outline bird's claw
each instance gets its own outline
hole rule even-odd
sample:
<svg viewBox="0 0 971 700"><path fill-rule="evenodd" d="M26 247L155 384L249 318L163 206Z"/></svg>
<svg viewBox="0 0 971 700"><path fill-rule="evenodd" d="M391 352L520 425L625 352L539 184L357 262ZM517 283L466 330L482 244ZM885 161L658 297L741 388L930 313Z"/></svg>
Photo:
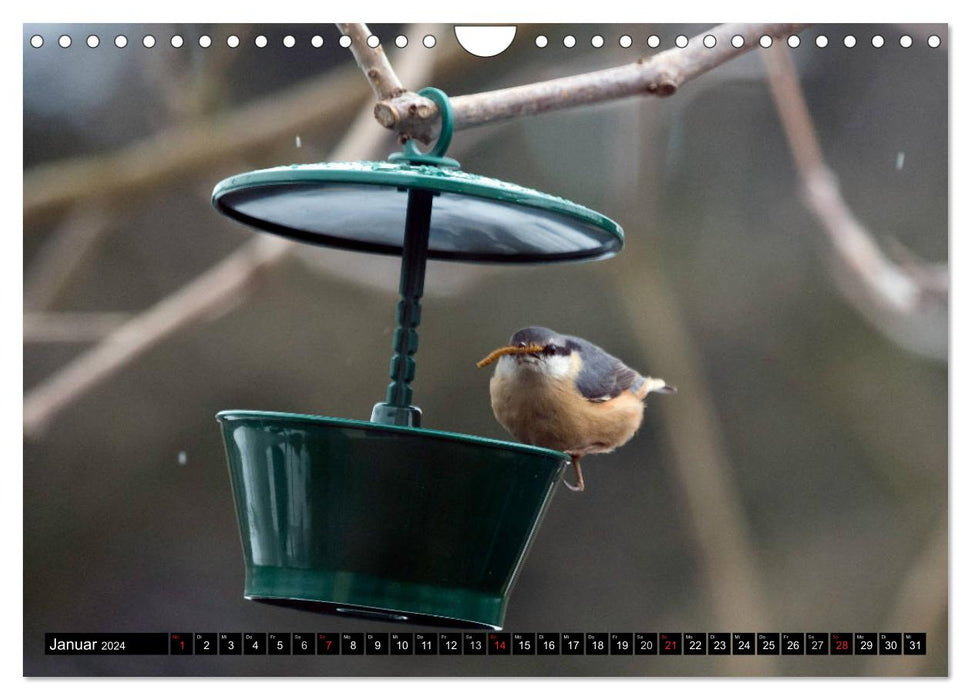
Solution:
<svg viewBox="0 0 971 700"><path fill-rule="evenodd" d="M562 481L565 486L572 491L577 492L581 492L585 490L584 486L582 482L575 486L571 484L564 479Z"/></svg>
<svg viewBox="0 0 971 700"><path fill-rule="evenodd" d="M579 458L575 457L571 457L571 462L576 474L576 485L572 485L563 478L563 483L572 491L577 492L581 492L585 489L583 477L580 465Z"/></svg>

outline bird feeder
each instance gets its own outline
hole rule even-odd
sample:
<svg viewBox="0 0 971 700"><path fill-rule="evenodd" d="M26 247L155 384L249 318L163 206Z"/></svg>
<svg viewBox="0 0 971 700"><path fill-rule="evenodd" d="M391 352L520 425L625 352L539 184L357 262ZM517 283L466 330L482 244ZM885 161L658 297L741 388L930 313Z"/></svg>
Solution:
<svg viewBox="0 0 971 700"><path fill-rule="evenodd" d="M385 162L343 162L295 165L244 173L218 183L211 201L221 213L258 229L311 244L401 256L400 295L386 400L374 406L370 421L244 410L223 411L217 415L224 437L246 569L244 596L249 599L390 621L500 629L511 588L569 457L563 453L521 444L421 428L421 410L413 404L412 392L426 259L484 263L547 263L603 259L617 253L623 245L623 230L607 217L572 202L513 184L463 172L456 161L444 156L452 136L453 115L446 95L430 87L419 93L436 102L442 116L441 135L430 153L422 154L411 141Z"/></svg>

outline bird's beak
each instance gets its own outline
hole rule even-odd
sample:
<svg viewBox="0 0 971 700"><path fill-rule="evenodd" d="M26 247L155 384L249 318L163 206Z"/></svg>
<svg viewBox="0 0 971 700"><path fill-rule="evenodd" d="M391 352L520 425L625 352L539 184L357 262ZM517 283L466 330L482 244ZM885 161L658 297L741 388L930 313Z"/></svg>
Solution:
<svg viewBox="0 0 971 700"><path fill-rule="evenodd" d="M495 350L477 363L477 367L482 368L494 362L503 356L508 355L514 355L519 356L532 355L538 359L539 357L538 353L542 351L542 346L536 345L530 345L526 346L505 346Z"/></svg>

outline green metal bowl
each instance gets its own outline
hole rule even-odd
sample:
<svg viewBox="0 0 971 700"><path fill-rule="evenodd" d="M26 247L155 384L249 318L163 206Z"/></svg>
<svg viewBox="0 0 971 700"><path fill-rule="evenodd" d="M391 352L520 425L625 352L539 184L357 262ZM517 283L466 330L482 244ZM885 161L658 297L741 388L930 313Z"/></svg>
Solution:
<svg viewBox="0 0 971 700"><path fill-rule="evenodd" d="M501 629L510 590L569 457L551 450L459 434L324 417L256 411L223 411L217 415L224 437L246 568L245 598L390 621L495 629Z"/></svg>

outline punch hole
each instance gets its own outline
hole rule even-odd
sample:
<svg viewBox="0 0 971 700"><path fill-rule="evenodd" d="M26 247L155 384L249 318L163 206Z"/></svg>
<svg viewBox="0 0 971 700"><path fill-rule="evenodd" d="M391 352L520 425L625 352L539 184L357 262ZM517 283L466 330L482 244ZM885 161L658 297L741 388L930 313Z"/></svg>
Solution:
<svg viewBox="0 0 971 700"><path fill-rule="evenodd" d="M156 45L156 41L153 35L145 35L142 41L144 48L152 48Z"/></svg>
<svg viewBox="0 0 971 700"><path fill-rule="evenodd" d="M96 48L100 45L100 40L98 36L94 35L89 35L86 40L86 43L89 48Z"/></svg>
<svg viewBox="0 0 971 700"><path fill-rule="evenodd" d="M628 35L622 35L618 41L619 45L623 48L629 48L632 46L633 42L632 38Z"/></svg>
<svg viewBox="0 0 971 700"><path fill-rule="evenodd" d="M114 40L114 43L117 48L125 48L128 43L127 37L124 35L117 35Z"/></svg>
<svg viewBox="0 0 971 700"><path fill-rule="evenodd" d="M172 48L181 48L184 44L184 38L180 35L173 35L170 41Z"/></svg>
<svg viewBox="0 0 971 700"><path fill-rule="evenodd" d="M820 35L816 37L815 43L818 48L825 48L828 44L828 38L824 35Z"/></svg>
<svg viewBox="0 0 971 700"><path fill-rule="evenodd" d="M423 46L429 49L434 48L437 42L436 38L433 34L428 34L423 37L422 42Z"/></svg>
<svg viewBox="0 0 971 700"><path fill-rule="evenodd" d="M936 48L940 47L941 43L941 38L936 35L932 35L927 39L928 46L932 48Z"/></svg>
<svg viewBox="0 0 971 700"><path fill-rule="evenodd" d="M871 40L871 43L874 48L879 48L883 47L885 42L883 37L880 35L874 35Z"/></svg>
<svg viewBox="0 0 971 700"><path fill-rule="evenodd" d="M311 39L311 43L312 47L317 48L321 48L324 43L323 37L319 35L314 35Z"/></svg>
<svg viewBox="0 0 971 700"><path fill-rule="evenodd" d="M44 41L42 36L38 35L32 35L29 41L30 45L34 48L39 48L43 46Z"/></svg>
<svg viewBox="0 0 971 700"><path fill-rule="evenodd" d="M848 48L853 48L856 44L856 40L855 36L851 35L846 35L844 38L844 46Z"/></svg>
<svg viewBox="0 0 971 700"><path fill-rule="evenodd" d="M660 38L656 35L650 35L647 39L647 45L651 48L657 48L660 44Z"/></svg>
<svg viewBox="0 0 971 700"><path fill-rule="evenodd" d="M339 45L343 48L347 48L351 45L352 41L351 37L347 35L342 35L339 40Z"/></svg>
<svg viewBox="0 0 971 700"><path fill-rule="evenodd" d="M710 34L703 37L703 45L707 48L714 48L717 42L716 37Z"/></svg>
<svg viewBox="0 0 971 700"><path fill-rule="evenodd" d="M470 54L480 57L492 57L502 53L510 47L515 38L517 29L516 25L495 25L491 26L463 25L456 25L454 29L454 35L460 46Z"/></svg>
<svg viewBox="0 0 971 700"><path fill-rule="evenodd" d="M679 48L686 48L689 42L688 38L684 35L678 35L675 39L675 45Z"/></svg>
<svg viewBox="0 0 971 700"><path fill-rule="evenodd" d="M903 35L900 39L900 46L904 48L909 48L912 44L912 38L908 35Z"/></svg>
<svg viewBox="0 0 971 700"><path fill-rule="evenodd" d="M734 48L738 49L744 47L744 38L740 35L734 35L731 39L731 44Z"/></svg>
<svg viewBox="0 0 971 700"><path fill-rule="evenodd" d="M283 45L287 48L292 48L295 46L296 42L295 38L291 35L286 35L283 39Z"/></svg>
<svg viewBox="0 0 971 700"><path fill-rule="evenodd" d="M397 35L394 42L398 48L405 48L408 43L408 38L404 35Z"/></svg>
<svg viewBox="0 0 971 700"><path fill-rule="evenodd" d="M573 48L576 44L576 38L572 35L566 35L563 40L563 45L568 48Z"/></svg>
<svg viewBox="0 0 971 700"><path fill-rule="evenodd" d="M70 48L72 41L70 35L61 35L58 40L58 45L62 48Z"/></svg>
<svg viewBox="0 0 971 700"><path fill-rule="evenodd" d="M371 48L376 48L381 44L380 40L377 36L372 34L368 36L366 41L367 45Z"/></svg>
<svg viewBox="0 0 971 700"><path fill-rule="evenodd" d="M600 35L594 35L591 39L591 45L595 48L602 48L605 42L604 38Z"/></svg>
<svg viewBox="0 0 971 700"><path fill-rule="evenodd" d="M210 36L206 35L202 35L199 39L199 43L200 47L204 48L208 48L212 45L212 40Z"/></svg>
<svg viewBox="0 0 971 700"><path fill-rule="evenodd" d="M762 35L759 40L759 44L761 47L766 49L772 47L773 41L771 37L767 35Z"/></svg>
<svg viewBox="0 0 971 700"><path fill-rule="evenodd" d="M254 40L254 44L259 48L264 48L268 45L268 41L265 35L258 35Z"/></svg>
<svg viewBox="0 0 971 700"><path fill-rule="evenodd" d="M539 48L545 48L548 44L548 38L543 35L538 35L535 40L535 45Z"/></svg>
<svg viewBox="0 0 971 700"><path fill-rule="evenodd" d="M231 48L236 48L240 45L240 40L238 36L234 35L230 35L227 39L227 45Z"/></svg>
<svg viewBox="0 0 971 700"><path fill-rule="evenodd" d="M794 49L800 46L801 41L799 37L795 35L790 35L787 39L787 43L789 47Z"/></svg>

